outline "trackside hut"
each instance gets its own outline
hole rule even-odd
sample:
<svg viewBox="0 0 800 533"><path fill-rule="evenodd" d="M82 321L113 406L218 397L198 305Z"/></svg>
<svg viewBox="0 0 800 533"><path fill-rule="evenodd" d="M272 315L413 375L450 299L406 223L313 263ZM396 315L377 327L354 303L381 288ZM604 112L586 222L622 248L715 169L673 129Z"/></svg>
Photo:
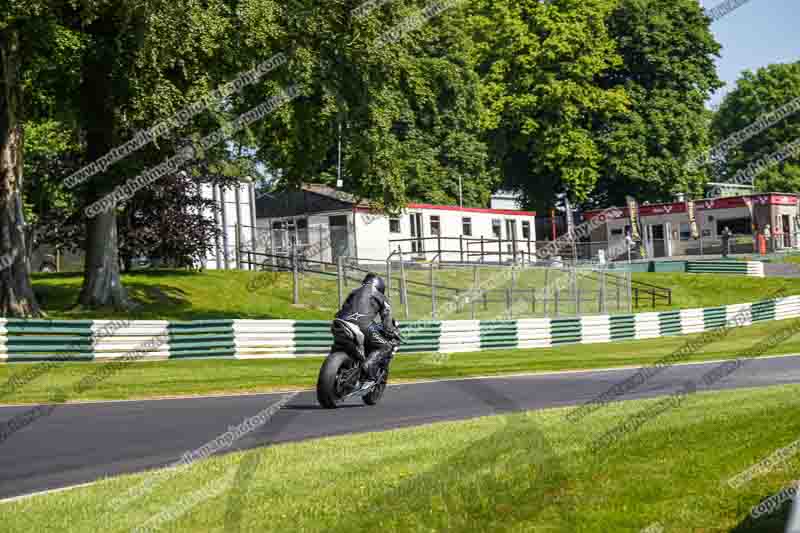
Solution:
<svg viewBox="0 0 800 533"><path fill-rule="evenodd" d="M768 223L772 231L777 230L779 236L774 242L777 249L790 247L797 243L798 217L798 195L777 192L751 195L701 199L695 201L696 220L700 234L711 250L712 241L718 242L726 226L736 235L753 235L753 222L756 226L756 231L762 231ZM640 225L649 257L664 257L697 254L700 250L700 242L691 237L689 220L685 202L676 202L644 205L640 206ZM606 224L600 224L592 231L591 238L592 243L606 243L609 249L624 250L625 234L630 231L629 212L627 208L620 208L617 216L607 216ZM583 214L587 221L599 215L602 211L589 211ZM744 199L751 199L753 210L753 218Z"/></svg>
<svg viewBox="0 0 800 533"><path fill-rule="evenodd" d="M379 216L379 222L368 223L374 215L361 208L359 223L363 225L360 232L359 246L363 256L385 258L400 247L405 257L428 261L433 260L442 249L441 261L459 261L511 262L515 256L521 262L523 256L530 258L536 253L535 212L512 209L472 208L464 207L412 203L398 216ZM374 226L381 231L371 231Z"/></svg>
<svg viewBox="0 0 800 533"><path fill-rule="evenodd" d="M263 249L285 254L293 240L306 250L306 258L332 263L338 256L350 256L365 262L384 262L390 254L400 247L407 259L432 260L440 247L448 252L442 253L442 260L479 259L481 236L484 240L485 261L494 261L502 255L503 261L512 259L514 250L535 253L535 213L510 209L482 209L412 203L395 216L372 211L367 203L351 195L324 185L306 184L298 190L258 199L256 205L259 230L265 237Z"/></svg>

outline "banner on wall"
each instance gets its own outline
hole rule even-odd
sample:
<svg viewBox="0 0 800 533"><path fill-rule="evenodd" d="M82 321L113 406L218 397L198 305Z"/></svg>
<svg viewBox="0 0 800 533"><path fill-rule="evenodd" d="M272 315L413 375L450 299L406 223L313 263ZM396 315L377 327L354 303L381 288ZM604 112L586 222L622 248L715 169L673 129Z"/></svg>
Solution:
<svg viewBox="0 0 800 533"><path fill-rule="evenodd" d="M686 202L686 209L688 214L691 234L691 238L695 239L699 239L699 231L696 219L695 206L694 201L690 200Z"/></svg>
<svg viewBox="0 0 800 533"><path fill-rule="evenodd" d="M626 200L628 205L629 215L629 220L631 228L631 236L633 240L637 242L641 240L641 236L639 231L638 216L639 218L638 204L635 199L630 196L626 196Z"/></svg>
<svg viewBox="0 0 800 533"><path fill-rule="evenodd" d="M569 236L574 240L575 236L575 230L573 212L570 204L567 198L564 198L565 204L567 227L567 231Z"/></svg>
<svg viewBox="0 0 800 533"><path fill-rule="evenodd" d="M632 196L626 196L629 213L629 218L631 229L631 236L634 241L640 243L640 254L643 259L647 256L645 247L641 235L639 223L639 208L638 203Z"/></svg>
<svg viewBox="0 0 800 533"><path fill-rule="evenodd" d="M751 221L751 227L755 235L757 229L756 226L753 207L753 203L751 197L743 197L743 200L748 210Z"/></svg>

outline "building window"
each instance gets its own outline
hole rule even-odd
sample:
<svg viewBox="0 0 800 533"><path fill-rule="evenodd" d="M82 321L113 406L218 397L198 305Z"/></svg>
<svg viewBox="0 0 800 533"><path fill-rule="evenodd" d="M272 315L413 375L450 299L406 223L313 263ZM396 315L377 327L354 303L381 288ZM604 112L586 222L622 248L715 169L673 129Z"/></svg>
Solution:
<svg viewBox="0 0 800 533"><path fill-rule="evenodd" d="M465 236L472 236L472 231L471 218L465 217L463 218L462 219L462 234Z"/></svg>
<svg viewBox="0 0 800 533"><path fill-rule="evenodd" d="M390 218L389 221L390 229L390 233L401 233L400 219L398 218Z"/></svg>
<svg viewBox="0 0 800 533"><path fill-rule="evenodd" d="M440 236L440 216L430 216L430 229L431 235Z"/></svg>
<svg viewBox="0 0 800 533"><path fill-rule="evenodd" d="M680 235L679 237L680 241L687 241L691 239L691 228L690 223L686 222L680 222Z"/></svg>
<svg viewBox="0 0 800 533"><path fill-rule="evenodd" d="M502 226L501 221L502 220L497 219L493 219L492 222L492 232L494 237L500 240L502 236L501 231Z"/></svg>
<svg viewBox="0 0 800 533"><path fill-rule="evenodd" d="M730 219L720 220L718 218L716 227L718 235L722 233L727 226L733 234L752 234L752 229L751 220L748 216L747 218Z"/></svg>
<svg viewBox="0 0 800 533"><path fill-rule="evenodd" d="M296 224L300 244L309 244L308 223L307 219L297 219Z"/></svg>
<svg viewBox="0 0 800 533"><path fill-rule="evenodd" d="M522 221L522 235L523 239L530 239L531 234L530 229L530 222L528 221Z"/></svg>

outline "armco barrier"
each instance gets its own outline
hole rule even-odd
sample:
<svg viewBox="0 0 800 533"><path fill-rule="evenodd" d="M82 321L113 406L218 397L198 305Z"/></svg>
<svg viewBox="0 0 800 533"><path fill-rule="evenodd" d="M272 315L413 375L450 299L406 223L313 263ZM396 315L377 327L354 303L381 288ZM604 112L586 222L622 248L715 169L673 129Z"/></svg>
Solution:
<svg viewBox="0 0 800 533"><path fill-rule="evenodd" d="M59 360L83 360L121 358L128 360L218 357L243 359L286 358L325 355L332 341L329 321L260 320L209 320L186 322L151 321L131 321L116 329L110 327L111 321L65 321L7 319L0 321L0 359L14 361ZM480 321L476 320L402 322L401 328L409 343L402 345L399 353L430 352L450 353L521 348L537 348L579 343L588 344L698 333L737 323L742 325L800 317L800 296L708 308L619 315L597 315L567 318ZM163 338L165 342L152 347L154 338Z"/></svg>
<svg viewBox="0 0 800 533"><path fill-rule="evenodd" d="M758 261L686 261L686 273L703 273L726 274L734 274L758 277L764 277L764 266L762 262Z"/></svg>

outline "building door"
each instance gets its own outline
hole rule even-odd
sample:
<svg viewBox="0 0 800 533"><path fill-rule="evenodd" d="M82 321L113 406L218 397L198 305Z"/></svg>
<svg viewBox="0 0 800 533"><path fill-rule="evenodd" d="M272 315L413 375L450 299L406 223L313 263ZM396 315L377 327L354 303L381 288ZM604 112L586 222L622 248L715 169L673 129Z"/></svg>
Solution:
<svg viewBox="0 0 800 533"><path fill-rule="evenodd" d="M665 240L665 256L670 257L673 255L673 244L672 223L668 222L664 224Z"/></svg>
<svg viewBox="0 0 800 533"><path fill-rule="evenodd" d="M412 213L410 216L410 232L412 240L411 245L412 253L416 254L420 254L424 253L423 227L422 222L422 213Z"/></svg>
<svg viewBox="0 0 800 533"><path fill-rule="evenodd" d="M790 221L789 215L782 215L782 225L783 239L784 247L791 247Z"/></svg>
<svg viewBox="0 0 800 533"><path fill-rule="evenodd" d="M659 224L649 226L652 246L652 251L653 257L664 257L666 252L664 225Z"/></svg>
<svg viewBox="0 0 800 533"><path fill-rule="evenodd" d="M507 251L510 253L516 253L516 243L518 239L517 230L517 225L516 220L510 219L506 219L505 222L507 239L510 241L507 245Z"/></svg>
<svg viewBox="0 0 800 533"><path fill-rule="evenodd" d="M332 261L336 261L338 257L350 255L349 244L349 237L347 215L329 216L330 246L331 244Z"/></svg>

